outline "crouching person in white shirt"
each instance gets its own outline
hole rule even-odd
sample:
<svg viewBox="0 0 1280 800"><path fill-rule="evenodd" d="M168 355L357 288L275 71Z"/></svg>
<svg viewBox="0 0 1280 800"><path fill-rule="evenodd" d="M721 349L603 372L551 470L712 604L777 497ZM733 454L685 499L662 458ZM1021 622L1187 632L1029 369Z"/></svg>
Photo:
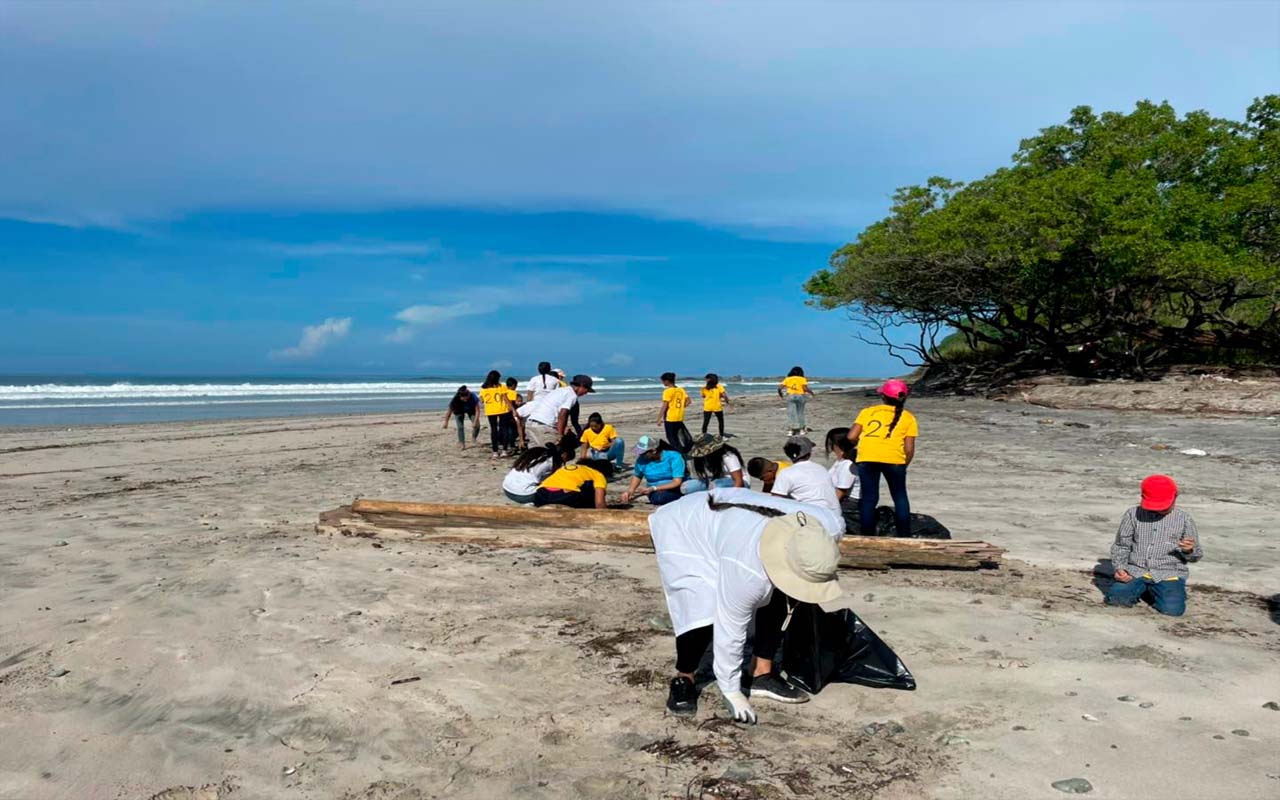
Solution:
<svg viewBox="0 0 1280 800"><path fill-rule="evenodd" d="M772 660L786 625L760 620L756 615L774 605L788 615L795 602L826 603L842 595L836 577L843 520L825 508L742 489L715 489L708 493L692 494L664 506L650 516L650 530L676 639L676 676L671 682L667 706L674 714L693 715L698 710L694 674L709 644L713 647L715 678L734 720L753 724L758 717L742 687L741 668L748 630L754 618L758 622L754 651L758 654L750 690L751 696L788 702L803 702L808 697L773 671ZM780 595L786 603L770 603Z"/></svg>

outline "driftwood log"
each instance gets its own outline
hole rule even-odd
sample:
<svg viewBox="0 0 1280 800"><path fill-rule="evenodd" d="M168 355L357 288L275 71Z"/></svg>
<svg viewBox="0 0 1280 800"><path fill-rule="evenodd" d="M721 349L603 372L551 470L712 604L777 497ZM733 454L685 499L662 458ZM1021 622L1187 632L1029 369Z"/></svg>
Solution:
<svg viewBox="0 0 1280 800"><path fill-rule="evenodd" d="M351 504L321 514L316 529L319 533L375 539L463 543L496 548L603 549L653 549L648 530L648 512L633 510L579 510L560 508L415 503L360 499ZM998 567L1004 550L981 541L942 540L847 536L841 542L841 566L849 568L880 569L895 567L920 567L973 569Z"/></svg>

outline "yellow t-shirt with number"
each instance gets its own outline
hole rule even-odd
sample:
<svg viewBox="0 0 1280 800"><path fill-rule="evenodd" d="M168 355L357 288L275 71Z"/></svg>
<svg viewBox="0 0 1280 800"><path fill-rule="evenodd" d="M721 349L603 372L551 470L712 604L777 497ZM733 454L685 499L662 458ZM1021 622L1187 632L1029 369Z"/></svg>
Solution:
<svg viewBox="0 0 1280 800"><path fill-rule="evenodd" d="M788 395L797 395L804 394L808 382L806 378L801 376L791 376L783 380L782 384Z"/></svg>
<svg viewBox="0 0 1280 800"><path fill-rule="evenodd" d="M490 388L483 388L479 390L480 399L484 406L485 415L503 415L512 409L507 389L504 385Z"/></svg>
<svg viewBox="0 0 1280 800"><path fill-rule="evenodd" d="M586 445L590 448L602 452L606 452L617 438L617 434L615 428L611 425L605 424L599 433L594 432L592 429L588 428L584 430L580 438L581 443Z"/></svg>
<svg viewBox="0 0 1280 800"><path fill-rule="evenodd" d="M713 389L703 387L701 391L701 395L703 399L703 410L707 412L715 412L723 410L723 404L726 391L722 386L718 386Z"/></svg>
<svg viewBox="0 0 1280 800"><path fill-rule="evenodd" d="M663 401L668 404L665 420L669 422L676 422L683 421L684 411L690 400L689 396L681 387L674 386L665 389L662 396Z"/></svg>
<svg viewBox="0 0 1280 800"><path fill-rule="evenodd" d="M597 489L605 489L607 485L607 480L601 472L590 467L577 464L566 464L549 476L540 484L540 488L574 492L586 490L588 484Z"/></svg>
<svg viewBox="0 0 1280 800"><path fill-rule="evenodd" d="M903 410L898 422L890 435L889 429L895 413L895 407L887 404L881 404L861 410L855 421L862 429L857 445L857 461L893 464L906 464L905 437L918 437L918 424L911 412Z"/></svg>

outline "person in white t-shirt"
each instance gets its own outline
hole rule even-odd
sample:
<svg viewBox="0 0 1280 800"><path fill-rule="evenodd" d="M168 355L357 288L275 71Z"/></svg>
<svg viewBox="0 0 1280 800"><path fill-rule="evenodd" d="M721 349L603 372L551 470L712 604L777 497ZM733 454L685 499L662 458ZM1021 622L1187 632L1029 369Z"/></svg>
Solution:
<svg viewBox="0 0 1280 800"><path fill-rule="evenodd" d="M550 362L543 361L538 364L538 374L530 378L525 385L526 393L526 402L531 402L543 395L562 387L559 377L554 373Z"/></svg>
<svg viewBox="0 0 1280 800"><path fill-rule="evenodd" d="M536 492L542 481L564 464L572 461L578 442L576 436L568 433L557 446L537 447L526 450L515 462L503 481L502 486L504 495L513 502L524 505L533 504Z"/></svg>
<svg viewBox="0 0 1280 800"><path fill-rule="evenodd" d="M546 393L520 407L517 412L526 441L538 446L556 443L563 437L570 424L570 417L581 396L594 392L592 377L585 375L575 375L569 385Z"/></svg>
<svg viewBox="0 0 1280 800"><path fill-rule="evenodd" d="M695 440L688 454L692 461L692 478L684 481L680 487L683 494L706 491L712 487L731 488L749 488L749 481L744 472L744 461L739 451L726 443L722 437L704 434Z"/></svg>
<svg viewBox="0 0 1280 800"><path fill-rule="evenodd" d="M825 448L829 461L834 457L834 461L828 471L838 499L848 529L854 530L860 527L859 515L860 483L856 468L857 447L855 443L848 440L849 428L845 427L832 428L826 435Z"/></svg>
<svg viewBox="0 0 1280 800"><path fill-rule="evenodd" d="M791 498L798 501L822 506L837 514L841 514L841 506L827 469L810 460L815 444L805 436L792 436L784 445L784 452L794 462L790 468L779 471L771 489L772 494Z"/></svg>

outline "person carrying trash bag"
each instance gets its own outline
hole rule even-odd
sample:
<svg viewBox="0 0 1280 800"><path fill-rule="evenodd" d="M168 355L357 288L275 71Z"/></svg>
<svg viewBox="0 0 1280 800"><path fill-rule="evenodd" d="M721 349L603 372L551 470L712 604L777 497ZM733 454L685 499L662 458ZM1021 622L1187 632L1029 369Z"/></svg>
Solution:
<svg viewBox="0 0 1280 800"><path fill-rule="evenodd" d="M676 640L676 676L672 679L666 708L676 715L696 715L698 694L693 677L709 645L713 647L715 679L734 720L754 724L758 716L743 688L741 671L748 631L754 619L758 625L753 650L761 655L771 671L753 678L750 694L788 702L801 702L808 697L772 671L772 661L788 619L775 623L759 619L756 612L780 605L787 616L798 603L827 603L842 595L836 578L844 520L825 508L738 488L714 488L710 492L688 495L655 511L650 518L650 531ZM783 696L758 689L777 684ZM782 594L786 604L770 602Z"/></svg>

